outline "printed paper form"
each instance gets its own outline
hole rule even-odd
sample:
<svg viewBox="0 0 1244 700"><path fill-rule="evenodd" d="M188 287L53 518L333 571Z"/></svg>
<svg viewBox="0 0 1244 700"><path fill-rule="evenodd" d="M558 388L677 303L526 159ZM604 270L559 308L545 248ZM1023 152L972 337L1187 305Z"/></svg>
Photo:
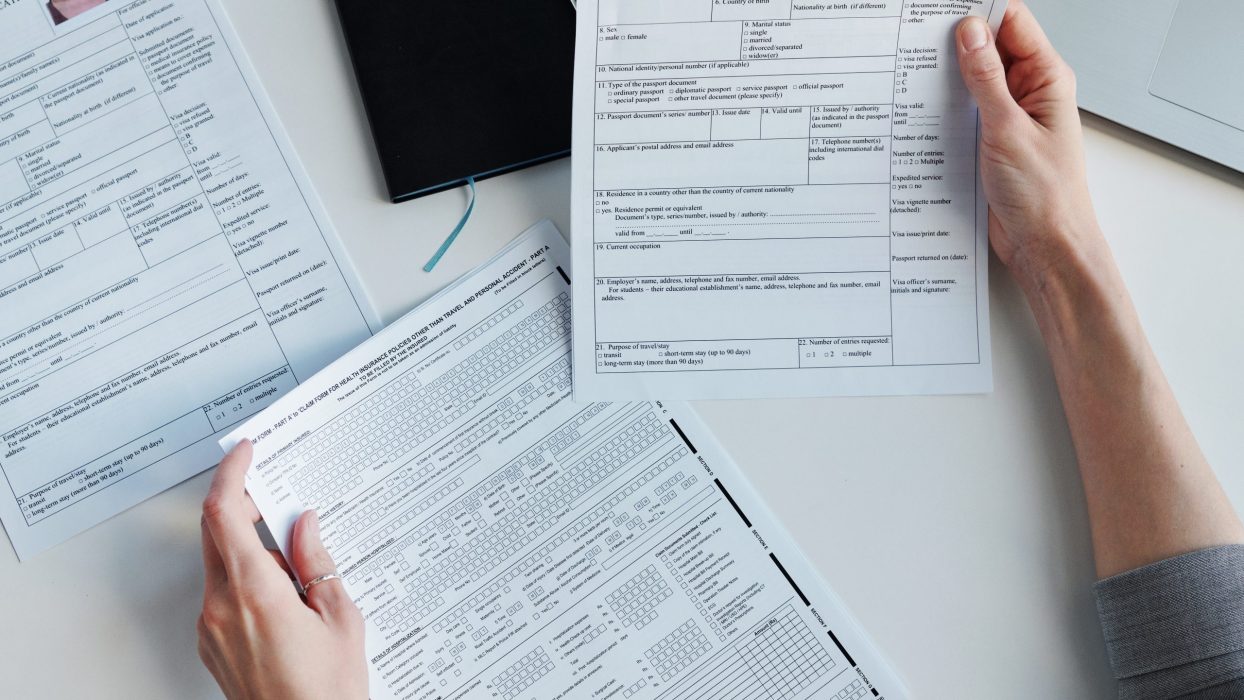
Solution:
<svg viewBox="0 0 1244 700"><path fill-rule="evenodd" d="M380 326L218 4L201 0L111 0L59 24L43 1L0 2L0 215L0 489L0 517L19 556L25 558L217 463L219 436L364 339Z"/></svg>
<svg viewBox="0 0 1244 700"><path fill-rule="evenodd" d="M584 400L671 399L982 392L992 389L987 294L987 210L976 177L977 112L959 76L952 29L968 10L1000 24L1005 0L835 2L683 0L597 0L579 7L575 107L573 225L576 396Z"/></svg>
<svg viewBox="0 0 1244 700"><path fill-rule="evenodd" d="M372 698L612 699L699 700L736 697L778 700L900 698L906 694L838 601L815 574L705 427L683 404L579 404L571 401L569 278L565 275L566 245L552 225L544 222L473 274L338 361L231 435L226 447L247 436L257 439L248 489L282 544L305 507L321 513L324 536L349 590L367 618Z"/></svg>

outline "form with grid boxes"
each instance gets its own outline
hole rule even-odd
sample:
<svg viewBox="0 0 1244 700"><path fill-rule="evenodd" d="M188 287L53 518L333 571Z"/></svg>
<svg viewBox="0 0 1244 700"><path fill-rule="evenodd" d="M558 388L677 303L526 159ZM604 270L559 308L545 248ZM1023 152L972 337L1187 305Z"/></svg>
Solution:
<svg viewBox="0 0 1244 700"><path fill-rule="evenodd" d="M818 699L905 697L901 685L768 512L726 454L687 406L657 402L577 404L572 400L569 352L570 285L564 241L548 223L525 235L493 261L347 356L234 435L254 438L256 455L248 487L278 539L306 507L320 511L326 543L367 622L373 698L542 700L552 698L617 697L627 700Z"/></svg>

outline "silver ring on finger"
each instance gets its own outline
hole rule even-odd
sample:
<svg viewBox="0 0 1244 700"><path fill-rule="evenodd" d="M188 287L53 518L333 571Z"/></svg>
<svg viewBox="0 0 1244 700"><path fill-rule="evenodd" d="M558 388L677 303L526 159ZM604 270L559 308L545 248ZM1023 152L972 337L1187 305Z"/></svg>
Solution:
<svg viewBox="0 0 1244 700"><path fill-rule="evenodd" d="M302 585L304 594L308 593L314 586L333 580L340 580L341 578L335 571L315 578Z"/></svg>

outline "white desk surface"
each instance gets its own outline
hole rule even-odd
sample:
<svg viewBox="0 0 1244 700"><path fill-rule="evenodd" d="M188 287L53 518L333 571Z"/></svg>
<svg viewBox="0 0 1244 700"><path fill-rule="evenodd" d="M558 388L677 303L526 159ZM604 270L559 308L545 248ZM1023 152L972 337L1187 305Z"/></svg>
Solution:
<svg viewBox="0 0 1244 700"><path fill-rule="evenodd" d="M990 396L704 403L697 408L919 698L1108 698L1114 693L1090 590L1094 579L1086 514L1074 456L1041 338L1016 287L995 261L991 286L996 391ZM195 623L200 601L199 506L211 476L204 474L26 563L19 564L7 544L0 548L0 696L15 698L212 698L219 692L196 656ZM568 231L570 167L565 161L481 183L476 217L433 276L418 270L460 216L466 196L456 191L394 207L387 201L330 0L225 0L231 15L325 203L385 319L394 320L544 215ZM1244 507L1244 449L1240 442L1244 344L1244 178L1094 119L1088 119L1086 136L1092 188L1102 221L1156 348L1196 433L1238 507Z"/></svg>

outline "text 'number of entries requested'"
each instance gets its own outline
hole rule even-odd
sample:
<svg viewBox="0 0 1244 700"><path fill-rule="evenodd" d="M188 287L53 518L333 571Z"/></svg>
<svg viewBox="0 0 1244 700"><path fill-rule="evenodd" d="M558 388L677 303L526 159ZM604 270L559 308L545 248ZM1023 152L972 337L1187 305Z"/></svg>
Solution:
<svg viewBox="0 0 1244 700"><path fill-rule="evenodd" d="M600 0L593 28L580 27L580 118L576 148L576 217L577 321L579 396L586 399L743 397L748 396L969 392L989 390L985 207L976 176L976 109L958 77L952 30L967 9L998 22L1002 3L840 2L836 3ZM594 65L582 44L588 30L595 29ZM590 126L582 122L586 99L593 101Z"/></svg>

